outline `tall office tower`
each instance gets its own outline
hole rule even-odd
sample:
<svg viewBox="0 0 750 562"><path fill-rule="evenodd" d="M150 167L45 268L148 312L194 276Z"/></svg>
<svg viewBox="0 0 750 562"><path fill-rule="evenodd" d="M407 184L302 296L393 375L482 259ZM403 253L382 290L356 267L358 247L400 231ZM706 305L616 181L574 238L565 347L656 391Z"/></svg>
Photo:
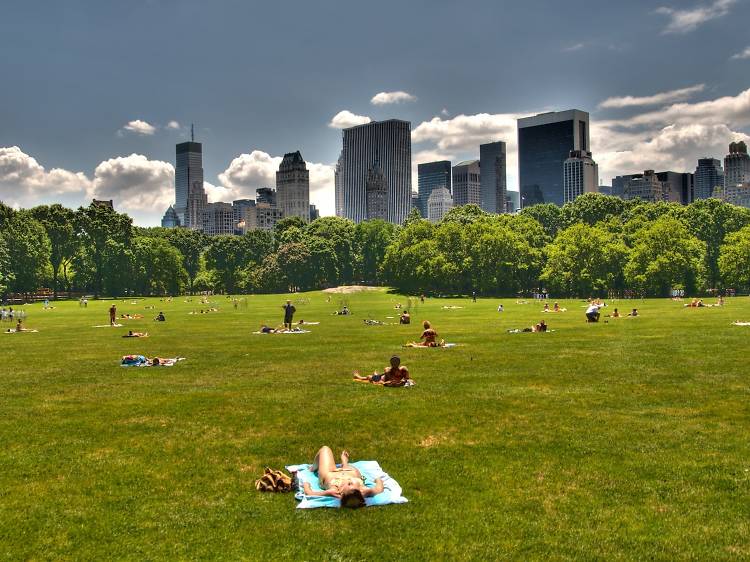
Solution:
<svg viewBox="0 0 750 562"><path fill-rule="evenodd" d="M207 197L203 185L202 150L202 144L192 141L176 144L175 193L175 209L180 225L187 228L196 229L202 229L202 211L207 202Z"/></svg>
<svg viewBox="0 0 750 562"><path fill-rule="evenodd" d="M492 213L506 213L506 206L507 181L506 176L506 144L502 141L498 141L480 145L481 194L481 206L483 210Z"/></svg>
<svg viewBox="0 0 750 562"><path fill-rule="evenodd" d="M243 234L249 230L248 225L252 223L256 205L255 201L251 199L242 199L233 201L232 206L233 209L235 230L238 234Z"/></svg>
<svg viewBox="0 0 750 562"><path fill-rule="evenodd" d="M459 206L469 204L481 205L481 185L480 162L477 160L470 160L461 162L454 166L452 171L453 195L454 205Z"/></svg>
<svg viewBox="0 0 750 562"><path fill-rule="evenodd" d="M161 221L161 226L164 228L174 228L179 226L179 221L176 213L173 206L170 205L166 211Z"/></svg>
<svg viewBox="0 0 750 562"><path fill-rule="evenodd" d="M453 206L453 198L447 188L443 187L439 187L432 191L428 199L427 205L428 209L427 218L432 222L439 222L443 217Z"/></svg>
<svg viewBox="0 0 750 562"><path fill-rule="evenodd" d="M224 202L218 202L214 203L208 203L204 206L202 214L202 230L209 235L229 235L234 234L235 229L234 212L232 205Z"/></svg>
<svg viewBox="0 0 750 562"><path fill-rule="evenodd" d="M340 159L339 181L342 192L342 216L357 222L365 220L367 213L366 183L368 171L378 159L387 185L387 221L402 225L410 209L411 203L411 151L410 122L392 119L384 121L372 122L342 130L342 151Z"/></svg>
<svg viewBox="0 0 750 562"><path fill-rule="evenodd" d="M296 216L301 218L306 222L310 222L309 205L309 172L306 168L306 164L299 151L292 153L285 154L276 175L276 183L277 205L283 212L285 217L291 217Z"/></svg>
<svg viewBox="0 0 750 562"><path fill-rule="evenodd" d="M334 172L335 192L335 215L338 217L344 217L344 192L342 182L342 155L341 152L335 166Z"/></svg>
<svg viewBox="0 0 750 562"><path fill-rule="evenodd" d="M718 187L720 191L724 186L724 172L721 163L718 159L710 158L706 157L698 160L698 165L695 171L694 180L694 199L704 199L712 197Z"/></svg>
<svg viewBox="0 0 750 562"><path fill-rule="evenodd" d="M586 151L571 151L569 156L564 163L563 185L564 193L564 202L572 201L579 196L585 193L593 193L597 192L598 180L598 166L594 161L590 152Z"/></svg>
<svg viewBox="0 0 750 562"><path fill-rule="evenodd" d="M451 165L450 161L435 161L437 162L424 163L418 165L418 192L419 202L418 206L421 216L425 219L428 215L427 202L431 193L434 189L445 188L451 191Z"/></svg>
<svg viewBox="0 0 750 562"><path fill-rule="evenodd" d="M412 191L411 198L411 209L415 208L419 209L419 198L418 191ZM421 216L421 211L420 214Z"/></svg>
<svg viewBox="0 0 750 562"><path fill-rule="evenodd" d="M750 157L748 154L746 142L740 141L738 142L732 142L729 146L729 153L724 160L725 184L727 188L741 184L750 182Z"/></svg>
<svg viewBox="0 0 750 562"><path fill-rule="evenodd" d="M506 211L509 213L514 213L520 210L520 194L518 191L514 191L508 190L506 198Z"/></svg>
<svg viewBox="0 0 750 562"><path fill-rule="evenodd" d="M388 214L388 185L377 159L373 166L368 170L366 180L366 220L376 219L387 220Z"/></svg>
<svg viewBox="0 0 750 562"><path fill-rule="evenodd" d="M320 218L320 213L315 204L310 204L310 220L311 222Z"/></svg>
<svg viewBox="0 0 750 562"><path fill-rule="evenodd" d="M518 120L518 138L519 182L522 207L543 203L553 203L559 205L564 204L563 165L571 151L589 151L589 113L574 109L561 112L550 112Z"/></svg>
<svg viewBox="0 0 750 562"><path fill-rule="evenodd" d="M276 191L272 188L258 188L256 191L256 204L264 203L274 207L276 207Z"/></svg>

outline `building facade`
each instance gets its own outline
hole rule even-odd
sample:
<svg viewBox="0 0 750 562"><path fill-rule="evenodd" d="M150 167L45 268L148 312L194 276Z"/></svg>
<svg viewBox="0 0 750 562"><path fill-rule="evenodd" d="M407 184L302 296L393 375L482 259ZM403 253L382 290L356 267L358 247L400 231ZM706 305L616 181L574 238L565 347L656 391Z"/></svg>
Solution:
<svg viewBox="0 0 750 562"><path fill-rule="evenodd" d="M428 199L427 206L427 218L432 222L439 222L443 217L453 206L453 199L449 190L443 186L432 191Z"/></svg>
<svg viewBox="0 0 750 562"><path fill-rule="evenodd" d="M372 122L342 130L342 150L336 180L340 190L341 216L359 222L365 220L367 215L367 198L366 185L368 172L378 160L387 185L387 221L397 224L403 223L411 207L411 149L410 122L392 119L386 121Z"/></svg>
<svg viewBox="0 0 750 562"><path fill-rule="evenodd" d="M725 185L727 189L745 183L750 183L750 157L748 154L746 142L740 141L729 144L729 154L725 157L724 162Z"/></svg>
<svg viewBox="0 0 750 562"><path fill-rule="evenodd" d="M563 166L563 183L564 197L563 201L566 203L574 200L579 196L585 193L593 193L597 192L598 180L598 167L592 158L591 152L585 151L571 151Z"/></svg>
<svg viewBox="0 0 750 562"><path fill-rule="evenodd" d="M508 190L506 197L506 211L509 213L517 213L520 209L520 193L517 191Z"/></svg>
<svg viewBox="0 0 750 562"><path fill-rule="evenodd" d="M283 212L285 217L298 216L306 222L310 222L310 215L309 211L310 201L309 172L306 168L306 164L299 151L285 154L276 175L276 187L277 205Z"/></svg>
<svg viewBox="0 0 750 562"><path fill-rule="evenodd" d="M213 236L218 235L231 235L235 233L235 216L233 207L230 203L220 202L214 203L207 203L204 207L202 214L202 229L205 234Z"/></svg>
<svg viewBox="0 0 750 562"><path fill-rule="evenodd" d="M256 208L254 224L252 224L252 229L265 230L273 230L277 223L284 218L282 210L263 202L258 203L256 200Z"/></svg>
<svg viewBox="0 0 750 562"><path fill-rule="evenodd" d="M309 210L310 214L310 220L311 222L320 218L320 213L315 204L310 204Z"/></svg>
<svg viewBox="0 0 750 562"><path fill-rule="evenodd" d="M208 201L203 185L202 150L202 143L190 141L176 145L175 190L175 208L180 226L193 229L202 229L203 210Z"/></svg>
<svg viewBox="0 0 750 562"><path fill-rule="evenodd" d="M387 220L388 216L388 189L387 182L377 159L372 168L368 169L366 180L366 220L371 220L376 219Z"/></svg>
<svg viewBox="0 0 750 562"><path fill-rule="evenodd" d="M468 204L472 204L481 205L481 183L480 162L477 160L462 161L455 166L454 165L452 173L453 193L453 201L455 206L460 206Z"/></svg>
<svg viewBox="0 0 750 562"><path fill-rule="evenodd" d="M481 206L483 210L492 213L506 213L507 186L506 167L506 144L502 141L498 141L480 145L480 156Z"/></svg>
<svg viewBox="0 0 750 562"><path fill-rule="evenodd" d="M164 228L175 228L180 226L178 218L173 206L169 206L165 212L161 220L161 226Z"/></svg>
<svg viewBox="0 0 750 562"><path fill-rule="evenodd" d="M696 167L694 179L694 199L704 199L712 197L716 188L723 189L724 185L724 172L721 163L718 159L710 158L703 158L698 160L698 166Z"/></svg>
<svg viewBox="0 0 750 562"><path fill-rule="evenodd" d="M669 171L661 172L656 172L648 170L643 173L618 176L613 178L611 188L601 192L625 199L632 199L639 198L649 201L662 201L689 204L693 199L694 185L693 174Z"/></svg>
<svg viewBox="0 0 750 562"><path fill-rule="evenodd" d="M589 113L574 109L561 112L552 112L519 119L517 123L518 131L519 183L523 207L544 203L553 203L561 206L564 202L563 170L565 161L569 156L571 151L589 151Z"/></svg>
<svg viewBox="0 0 750 562"><path fill-rule="evenodd" d="M264 203L275 207L277 204L277 199L276 192L273 188L269 188L258 188L256 191L256 204Z"/></svg>
<svg viewBox="0 0 750 562"><path fill-rule="evenodd" d="M451 161L437 161L435 162L423 163L418 165L418 207L421 217L426 218L428 214L427 203L429 197L433 190L441 188L446 188L451 193Z"/></svg>

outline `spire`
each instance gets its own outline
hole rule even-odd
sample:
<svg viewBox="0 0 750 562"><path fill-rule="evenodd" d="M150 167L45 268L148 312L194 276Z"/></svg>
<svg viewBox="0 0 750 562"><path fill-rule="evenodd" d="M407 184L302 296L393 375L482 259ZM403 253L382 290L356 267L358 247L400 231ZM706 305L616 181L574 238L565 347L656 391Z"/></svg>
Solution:
<svg viewBox="0 0 750 562"><path fill-rule="evenodd" d="M194 125L195 124L191 123L191 142L194 142Z"/></svg>

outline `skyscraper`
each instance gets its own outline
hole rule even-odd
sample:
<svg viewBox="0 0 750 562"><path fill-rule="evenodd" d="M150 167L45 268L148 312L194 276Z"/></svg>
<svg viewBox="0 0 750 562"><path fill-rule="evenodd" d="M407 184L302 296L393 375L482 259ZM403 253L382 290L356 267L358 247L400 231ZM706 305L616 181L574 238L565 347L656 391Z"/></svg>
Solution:
<svg viewBox="0 0 750 562"><path fill-rule="evenodd" d="M481 191L480 162L477 160L470 160L461 162L454 166L452 171L453 193L453 201L455 206L459 206L469 204L481 205Z"/></svg>
<svg viewBox="0 0 750 562"><path fill-rule="evenodd" d="M704 199L712 197L716 188L723 189L724 185L724 173L721 163L718 159L710 158L703 158L698 160L698 165L695 171L694 182L694 199Z"/></svg>
<svg viewBox="0 0 750 562"><path fill-rule="evenodd" d="M235 231L234 209L230 203L222 202L208 203L204 206L202 213L202 230L208 235L232 235Z"/></svg>
<svg viewBox="0 0 750 562"><path fill-rule="evenodd" d="M683 173L670 171L658 172L647 170L642 173L614 177L612 181L612 194L627 200L632 199L639 199L650 202L670 202L688 204L691 200L691 194L693 190L693 175L689 173Z"/></svg>
<svg viewBox="0 0 750 562"><path fill-rule="evenodd" d="M387 220L387 212L388 190L386 181L378 160L376 160L373 166L367 171L366 186L366 220L376 219Z"/></svg>
<svg viewBox="0 0 750 562"><path fill-rule="evenodd" d="M745 183L750 183L750 157L748 154L746 142L740 141L729 144L729 153L724 160L725 184L727 188L733 187Z"/></svg>
<svg viewBox="0 0 750 562"><path fill-rule="evenodd" d="M340 154L336 164L334 173L335 187L335 215L338 217L344 217L344 194L342 182L342 175L341 171L342 167L342 154Z"/></svg>
<svg viewBox="0 0 750 562"><path fill-rule="evenodd" d="M398 225L403 223L411 207L411 149L410 122L392 119L386 121L372 122L342 130L342 149L336 183L340 187L342 215L358 223L366 219L367 213L367 201L366 184L368 171L378 159L387 187L387 220Z"/></svg>
<svg viewBox="0 0 750 562"><path fill-rule="evenodd" d="M275 207L277 202L276 192L273 188L269 188L258 188L256 191L256 204L264 203L269 205Z"/></svg>
<svg viewBox="0 0 750 562"><path fill-rule="evenodd" d="M541 203L553 203L559 205L564 204L563 167L571 151L589 151L589 113L574 109L561 112L552 112L519 119L518 126L519 187L523 207Z"/></svg>
<svg viewBox="0 0 750 562"><path fill-rule="evenodd" d="M176 145L175 192L175 210L180 225L187 228L202 229L202 217L203 209L207 203L207 197L203 185L202 150L202 144L194 141L191 132L191 141L181 143Z"/></svg>
<svg viewBox="0 0 750 562"><path fill-rule="evenodd" d="M164 228L174 228L179 226L178 218L173 206L170 205L163 216L161 220L161 226Z"/></svg>
<svg viewBox="0 0 750 562"><path fill-rule="evenodd" d="M427 202L432 191L439 188L446 188L450 194L451 188L451 165L450 161L436 161L418 165L418 186L419 202L418 206L420 213L423 218L427 218L428 215Z"/></svg>
<svg viewBox="0 0 750 562"><path fill-rule="evenodd" d="M564 163L564 176L563 180L564 194L564 202L572 201L579 196L585 193L593 193L597 192L598 180L598 167L592 158L590 152L586 151L571 151L569 157Z"/></svg>
<svg viewBox="0 0 750 562"><path fill-rule="evenodd" d="M444 187L439 187L432 191L428 199L428 207L427 218L432 222L439 222L443 217L453 206L453 200L450 192Z"/></svg>
<svg viewBox="0 0 750 562"><path fill-rule="evenodd" d="M483 210L492 213L506 213L506 194L507 190L506 169L506 144L502 141L499 141L480 145L481 196L481 206Z"/></svg>
<svg viewBox="0 0 750 562"><path fill-rule="evenodd" d="M306 168L306 164L299 151L285 154L276 175L277 206L281 209L285 217L299 216L306 222L310 222L309 181L309 172Z"/></svg>

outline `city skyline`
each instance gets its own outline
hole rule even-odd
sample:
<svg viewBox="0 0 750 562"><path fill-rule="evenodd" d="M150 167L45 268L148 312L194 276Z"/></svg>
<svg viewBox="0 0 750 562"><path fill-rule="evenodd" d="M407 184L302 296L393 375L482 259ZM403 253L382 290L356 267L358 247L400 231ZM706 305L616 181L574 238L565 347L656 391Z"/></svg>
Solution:
<svg viewBox="0 0 750 562"><path fill-rule="evenodd" d="M0 24L1 72L10 79L0 98L0 199L14 205L29 206L56 201L75 207L96 198L113 200L117 209L129 213L139 225L156 225L174 198L174 144L189 140L189 122L196 121L196 140L204 145L205 188L210 202L252 198L258 187L271 187L284 153L299 150L307 157L312 202L326 215L334 214L334 166L341 147L341 128L373 120L400 119L412 122L412 189L417 189L417 164L448 159L454 164L479 157L478 145L495 141L507 142L507 189L518 190L516 118L575 107L591 113L591 148L605 185L614 177L650 169L692 172L701 157L724 159L729 142L750 140L750 56L742 22L750 18L750 3L706 0L678 8L676 1L663 3L669 10L656 10L653 3L639 1L589 12L592 28L607 32L570 31L583 2L545 4L550 15L531 40L511 30L532 19L531 7L469 3L483 14L474 43L449 49L434 42L427 48L401 33L419 20L446 17L456 9L438 1L430 15L406 5L388 33L389 46L374 59L370 55L382 39L357 33L355 14L334 3L320 9L298 4L308 18L297 18L320 33L338 31L337 41L304 41L305 33L278 52L262 48L269 40L262 25L281 17L280 8L260 7L261 13L228 21L222 10L187 1L176 8L136 1L123 13L103 6L95 10L76 2L41 12L29 6L9 5ZM183 61L182 49L161 31L199 17L207 28L198 55ZM293 80L308 87L292 89L275 68L296 55L303 65ZM488 63L495 66L494 80L482 76L469 93L461 84ZM494 61L485 52L512 48L525 56ZM253 21L253 33L241 33L239 22ZM636 80L635 70L649 69L649 80ZM255 84L253 77L265 75L281 79ZM257 57L237 59L237 52L259 53ZM374 20L386 19L388 1ZM113 40L135 32L137 41ZM247 79L229 71L239 64ZM27 37L26 29L40 30L41 36ZM481 33L495 27L508 33ZM443 80L448 67L455 80ZM338 48L345 38L349 53ZM146 22L133 32L133 22ZM220 33L219 21L230 28ZM341 20L331 25L332 13Z"/></svg>

